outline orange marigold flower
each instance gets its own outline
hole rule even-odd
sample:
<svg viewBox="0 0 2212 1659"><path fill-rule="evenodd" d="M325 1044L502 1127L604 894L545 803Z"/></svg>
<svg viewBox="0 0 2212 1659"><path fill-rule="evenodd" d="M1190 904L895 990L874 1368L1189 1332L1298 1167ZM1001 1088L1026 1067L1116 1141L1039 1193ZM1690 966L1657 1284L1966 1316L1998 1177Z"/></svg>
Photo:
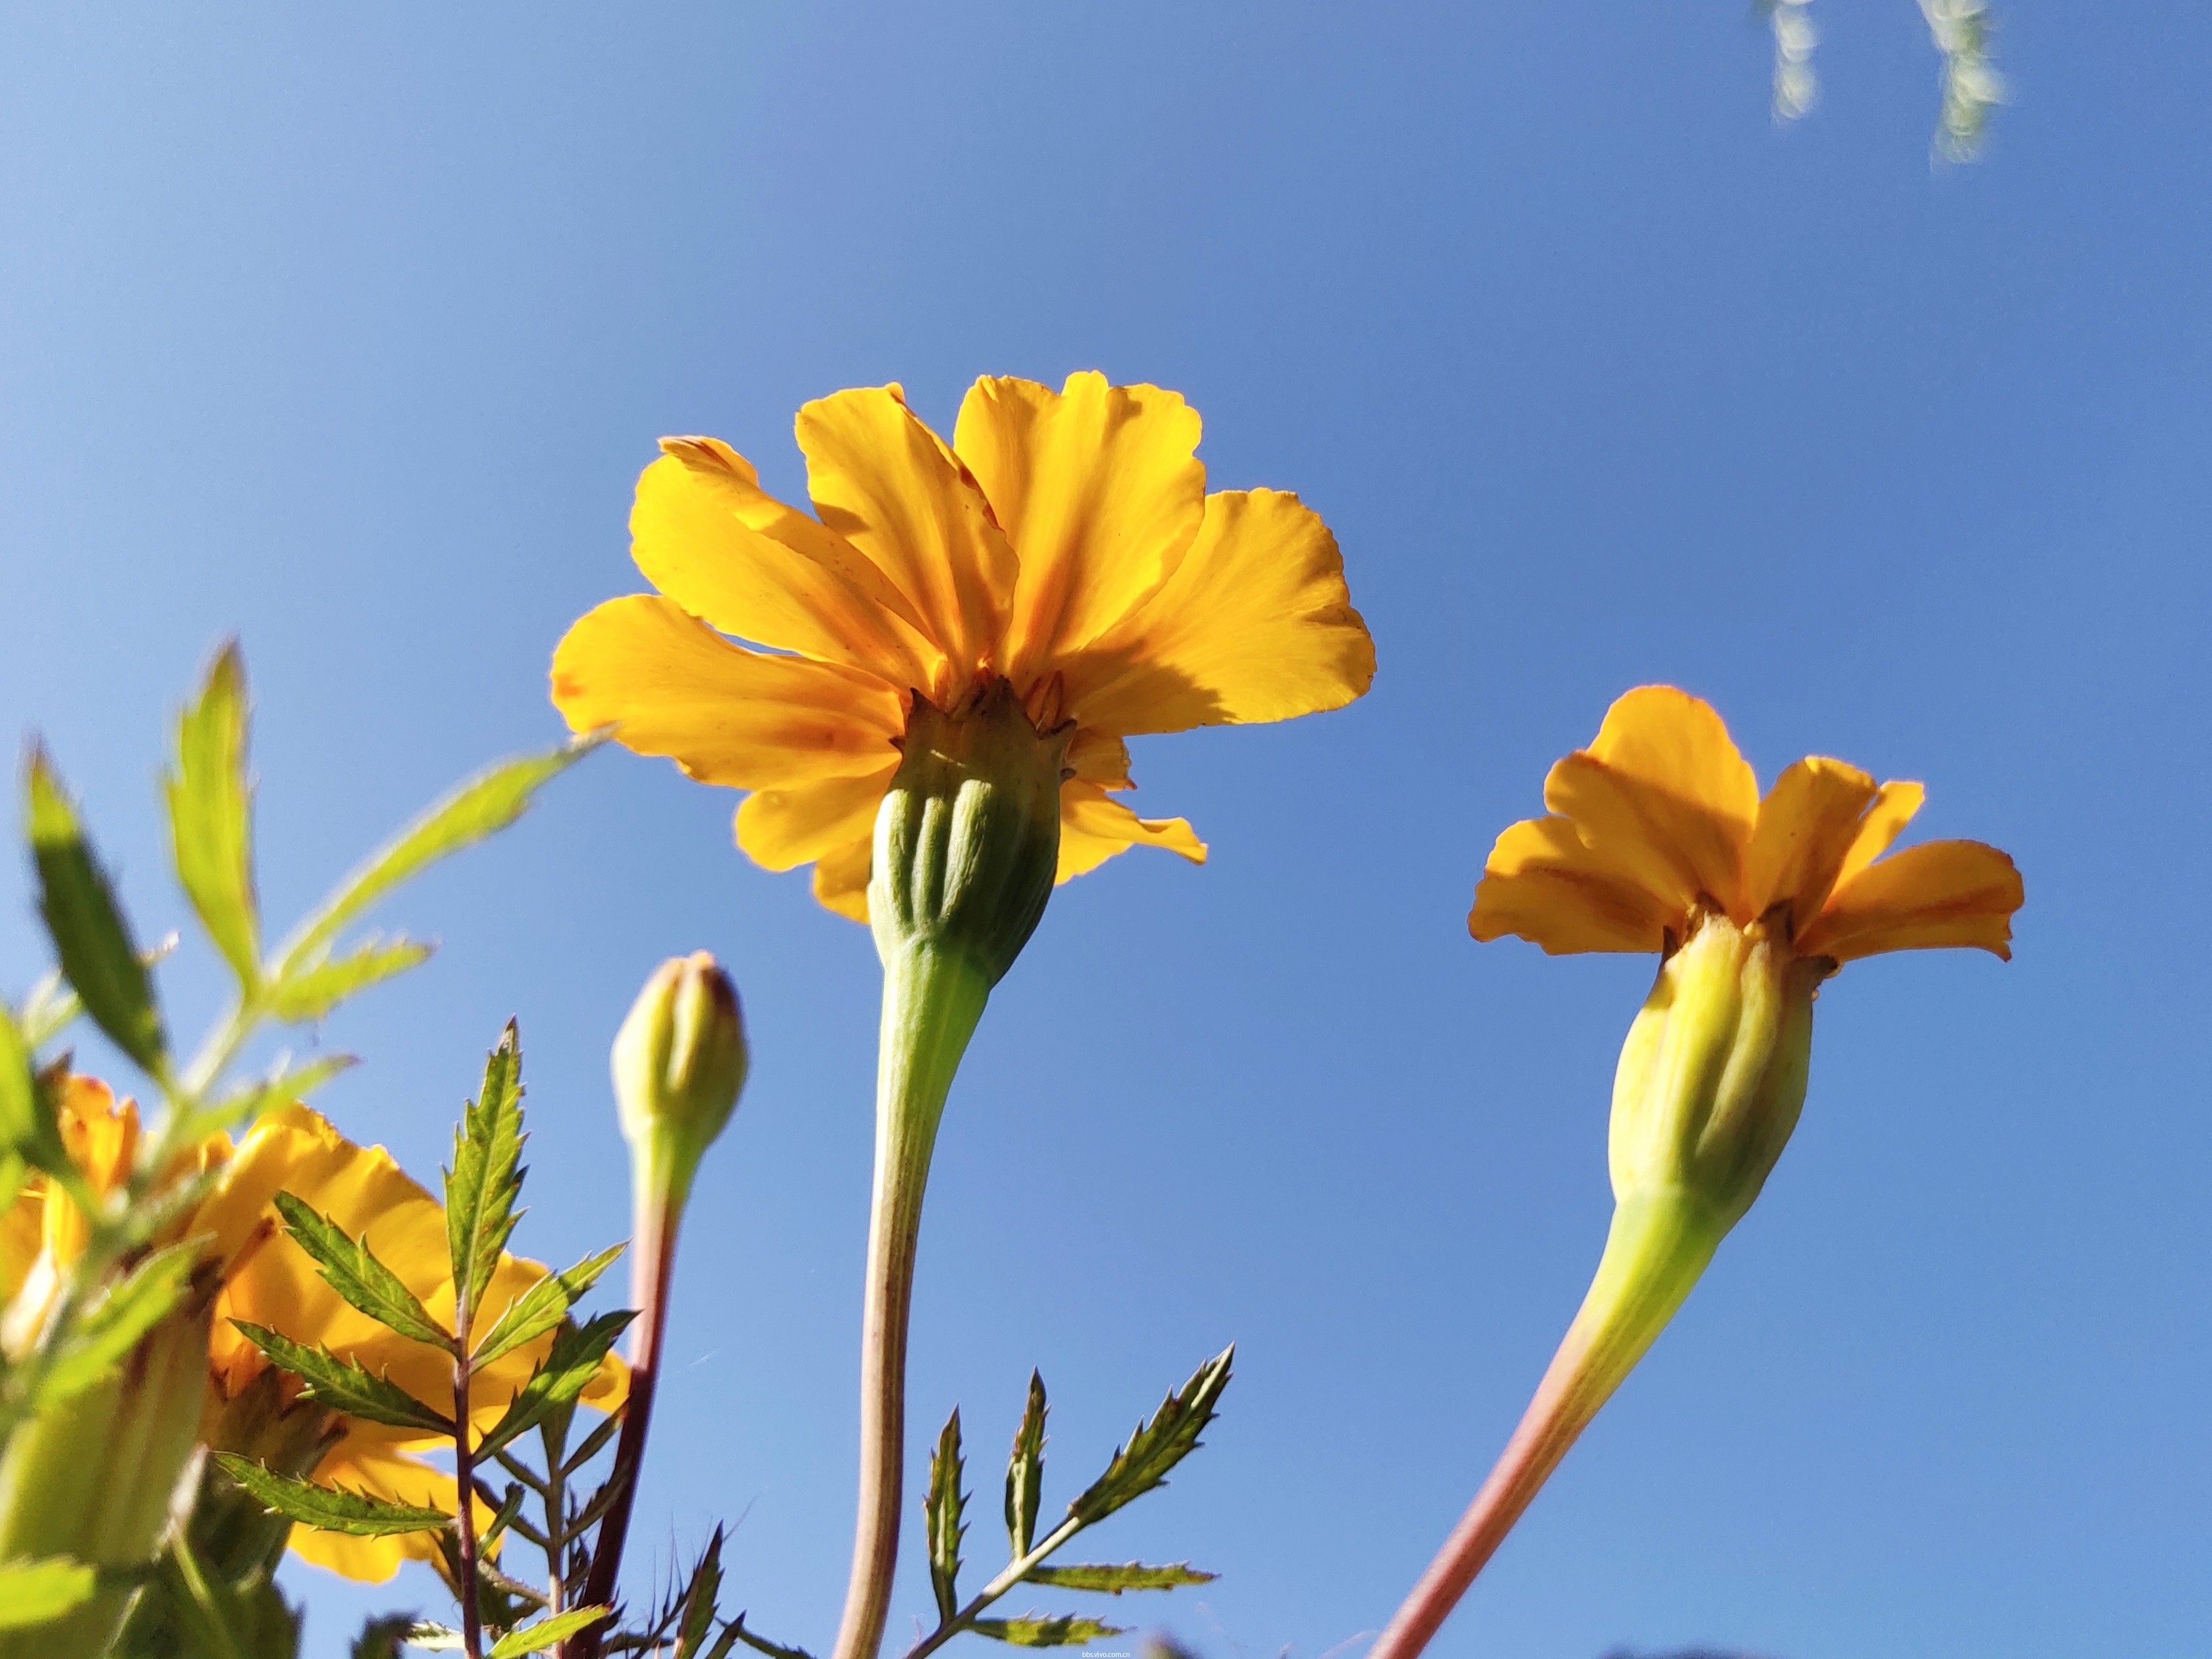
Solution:
<svg viewBox="0 0 2212 1659"><path fill-rule="evenodd" d="M1115 796L1133 787L1125 738L1221 723L1271 721L1343 706L1365 691L1375 671L1372 641L1349 599L1334 537L1295 495L1267 489L1206 494L1198 416L1177 393L1081 373L1058 392L1022 379L983 378L966 395L950 446L912 412L899 386L844 391L801 408L795 434L808 463L812 516L769 496L750 463L719 440L672 438L640 479L631 519L634 561L659 593L615 599L580 618L556 649L552 697L574 730L612 725L625 747L671 758L696 780L751 791L735 816L738 844L768 869L815 864L814 891L825 907L866 921L872 829L918 699L954 714L1005 685L1042 733L1069 727L1056 878L1085 872L1134 844L1160 846L1200 862L1206 850L1183 819L1144 820Z"/></svg>
<svg viewBox="0 0 2212 1659"><path fill-rule="evenodd" d="M2024 901L2021 880L2007 854L1976 841L1932 842L1884 856L1925 797L1918 782L1884 782L1840 761L1812 756L1790 765L1765 794L1717 713L1705 702L1669 686L1642 686L1612 704L1592 744L1559 761L1545 781L1547 817L1516 823L1498 836L1487 860L1468 925L1480 941L1515 934L1555 953L1663 951L1683 943L1705 915L1724 915L1741 928L1764 920L1798 957L1845 961L1893 950L1975 945L2009 960L2010 919Z"/></svg>

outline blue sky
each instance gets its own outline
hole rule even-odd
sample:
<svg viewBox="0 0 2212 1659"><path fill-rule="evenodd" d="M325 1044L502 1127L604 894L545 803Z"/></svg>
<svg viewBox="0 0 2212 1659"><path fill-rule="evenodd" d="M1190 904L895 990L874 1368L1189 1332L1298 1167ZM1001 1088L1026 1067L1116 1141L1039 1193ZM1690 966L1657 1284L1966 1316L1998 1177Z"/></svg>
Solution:
<svg viewBox="0 0 2212 1659"><path fill-rule="evenodd" d="M1579 1294L1602 1239L1610 1068L1650 964L1471 943L1462 919L1484 850L1625 687L1667 678L1715 701L1764 777L1808 750L1929 784L1918 833L1996 841L2027 873L2015 962L1943 952L1856 964L1824 996L1805 1121L1756 1211L1477 1587L1435 1651L1564 1659L1706 1641L1790 1659L2189 1651L2210 1632L2203 1032L2212 357L2202 9L2157 0L2127 13L2008 0L1998 53L2018 98L1978 166L1930 167L1936 64L1913 6L1820 4L1824 106L1788 131L1766 116L1767 42L1734 0L1619 8L1026 3L899 8L826 3L737 7L10 8L0 27L0 724L48 736L150 934L176 924L150 780L168 716L216 641L242 635L256 688L266 905L288 918L390 824L483 759L553 738L544 665L574 615L636 586L623 534L631 482L662 432L722 435L797 495L792 410L830 389L897 379L939 420L980 372L1158 380L1193 399L1214 485L1295 488L1334 526L1382 663L1373 695L1340 715L1139 743L1139 806L1190 817L1214 848L1206 869L1139 851L1064 890L987 1017L948 1114L925 1231L912 1383L918 1443L957 1401L977 1455L979 1556L1030 1365L1054 1398L1048 1506L1070 1497L1162 1389L1233 1337L1239 1371L1206 1450L1097 1539L1100 1556L1197 1560L1221 1581L1128 1612L1221 1659L1320 1658L1385 1619L1501 1445ZM387 919L445 941L432 965L340 1015L324 1038L368 1058L325 1098L344 1127L431 1176L485 1046L518 1014L534 1113L528 1248L566 1261L626 1228L605 1048L639 980L664 955L711 948L743 983L757 1060L743 1111L706 1168L689 1239L634 1582L731 1519L729 1604L786 1641L827 1643L846 1568L877 969L866 936L729 847L730 797L614 752L560 782L522 828L409 890ZM0 983L17 992L44 963L20 863L0 874ZM386 1599L295 1570L319 1656ZM215 1012L218 969L190 948L163 972L180 1025ZM895 1601L894 1636L929 1603L911 1572Z"/></svg>

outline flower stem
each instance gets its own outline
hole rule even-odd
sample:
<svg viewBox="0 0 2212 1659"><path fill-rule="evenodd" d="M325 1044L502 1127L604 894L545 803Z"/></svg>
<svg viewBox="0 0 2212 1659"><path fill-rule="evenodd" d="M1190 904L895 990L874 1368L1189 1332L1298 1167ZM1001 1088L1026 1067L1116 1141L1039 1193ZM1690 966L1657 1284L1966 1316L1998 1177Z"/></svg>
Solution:
<svg viewBox="0 0 2212 1659"><path fill-rule="evenodd" d="M1618 1203L1602 1259L1585 1298L1507 1446L1462 1519L1367 1656L1367 1659L1411 1659L1422 1651L1564 1456L1677 1310L1710 1261L1726 1228L1701 1200L1677 1188L1632 1194Z"/></svg>
<svg viewBox="0 0 2212 1659"><path fill-rule="evenodd" d="M680 1213L657 1196L638 1204L631 1255L631 1299L641 1310L630 1359L631 1376L615 1460L609 1480L614 1494L596 1538L590 1567L578 1606L612 1606L647 1442L667 1318ZM607 1627L604 1620L578 1633L562 1650L568 1659L598 1659Z"/></svg>
<svg viewBox="0 0 2212 1659"><path fill-rule="evenodd" d="M459 1586L464 1650L468 1659L482 1659L483 1653L478 1568L478 1543L475 1521L473 1431L470 1411L472 1376L469 1310L464 1306L457 1323L453 1366L455 1475L458 1495L456 1522Z"/></svg>
<svg viewBox="0 0 2212 1659"><path fill-rule="evenodd" d="M854 1563L832 1659L875 1659L884 1635L896 1565L902 1510L905 1371L911 1296L923 1199L935 1137L952 1079L988 1000L990 980L957 946L923 939L886 954L878 1071L877 1127L862 1338L859 1493Z"/></svg>

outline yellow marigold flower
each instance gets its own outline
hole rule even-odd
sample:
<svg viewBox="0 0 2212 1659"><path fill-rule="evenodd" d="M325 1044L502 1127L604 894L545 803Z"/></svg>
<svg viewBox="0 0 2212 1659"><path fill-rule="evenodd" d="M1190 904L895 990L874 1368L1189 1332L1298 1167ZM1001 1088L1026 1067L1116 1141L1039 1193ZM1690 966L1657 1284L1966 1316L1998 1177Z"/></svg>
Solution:
<svg viewBox="0 0 2212 1659"><path fill-rule="evenodd" d="M1369 1659L1413 1659L1424 1647L1572 1443L1670 1321L1728 1233L1755 1200L1796 1126L1807 1090L1817 988L1844 961L1892 950L1973 945L2009 958L2010 919L2024 901L2021 878L2005 854L1976 842L1932 842L1885 856L1923 799L1918 783L1883 783L1838 761L1811 757L1790 766L1764 795L1717 714L1705 702L1668 686L1632 690L1612 705L1593 744L1556 763L1545 783L1548 816L1513 824L1498 838L1478 888L1468 927L1480 941L1515 933L1553 952L1660 951L1658 976L1624 1044L1615 1077L1608 1152L1616 1209L1591 1287L1509 1444L1452 1535L1370 1651Z"/></svg>
<svg viewBox="0 0 2212 1659"><path fill-rule="evenodd" d="M1838 760L1809 757L1787 768L1762 798L1755 775L1711 706L1670 686L1632 690L1611 706L1592 744L1559 761L1545 781L1546 817L1515 823L1499 836L1489 856L1468 924L1478 940L1516 934L1553 953L1663 951L1684 942L1705 916L1723 916L1741 928L1763 921L1799 956L1844 962L1887 951L1975 945L2009 959L2010 918L2024 901L2021 882L2009 857L1978 842L1933 842L1883 857L1923 801L1918 782L1884 782Z"/></svg>
<svg viewBox="0 0 2212 1659"><path fill-rule="evenodd" d="M1005 684L1041 733L1071 726L1061 788L1057 880L1086 872L1133 844L1157 845L1201 861L1206 850L1183 819L1142 820L1115 794L1133 788L1125 738L1221 723L1278 720L1347 704L1370 684L1375 656L1328 527L1292 495L1264 489L1206 494L1198 414L1176 392L1072 374L1060 392L1018 378L983 378L967 393L950 447L910 411L899 386L845 391L802 407L795 422L816 514L805 514L764 493L751 464L715 439L671 438L639 481L631 520L634 559L659 593L615 599L579 619L556 650L553 699L576 731L611 725L633 751L672 757L694 779L752 792L735 815L738 845L768 869L815 864L815 895L839 914L866 921L872 830L918 700L954 713Z"/></svg>
<svg viewBox="0 0 2212 1659"><path fill-rule="evenodd" d="M199 1156L224 1166L216 1186L179 1233L204 1235L222 1276L208 1346L211 1389L203 1430L212 1432L233 1401L270 1369L264 1356L234 1328L234 1319L261 1325L304 1344L320 1344L441 1408L452 1399L452 1359L441 1352L399 1336L347 1304L322 1279L312 1260L284 1231L273 1199L289 1190L368 1245L439 1320L450 1324L454 1302L444 1212L434 1197L405 1174L383 1148L356 1146L311 1109L295 1104L266 1115L234 1149L227 1137L214 1137ZM456 1483L418 1454L447 1443L441 1438L331 1415L321 1457L307 1473L324 1483L397 1502L456 1510ZM54 1269L56 1243L82 1250L84 1224L72 1201L34 1175L0 1218L0 1288L13 1309ZM110 1190L125 1176L138 1131L137 1108L92 1078L71 1078L60 1107L63 1138L96 1191ZM431 1559L435 1553L427 1534L365 1539L295 1528L290 1546L301 1558L359 1580L389 1580L404 1559ZM471 1415L480 1431L491 1426L551 1346L549 1334L476 1372ZM482 1300L489 1317L547 1274L541 1263L507 1256ZM627 1368L611 1356L582 1398L605 1412L618 1407L627 1384ZM283 1397L296 1397L297 1383L285 1380Z"/></svg>

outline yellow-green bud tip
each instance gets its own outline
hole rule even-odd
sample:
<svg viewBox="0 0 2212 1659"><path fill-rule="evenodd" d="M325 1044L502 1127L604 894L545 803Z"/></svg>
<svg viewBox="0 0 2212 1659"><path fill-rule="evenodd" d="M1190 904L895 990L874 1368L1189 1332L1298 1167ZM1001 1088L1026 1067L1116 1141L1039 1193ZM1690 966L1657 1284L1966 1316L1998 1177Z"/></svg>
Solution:
<svg viewBox="0 0 2212 1659"><path fill-rule="evenodd" d="M700 1159L725 1127L736 1105L749 1070L749 1054L738 993L711 954L701 951L665 962L651 975L616 1038L611 1054L612 1076L623 1130L630 1146L641 1197L682 1206Z"/></svg>

